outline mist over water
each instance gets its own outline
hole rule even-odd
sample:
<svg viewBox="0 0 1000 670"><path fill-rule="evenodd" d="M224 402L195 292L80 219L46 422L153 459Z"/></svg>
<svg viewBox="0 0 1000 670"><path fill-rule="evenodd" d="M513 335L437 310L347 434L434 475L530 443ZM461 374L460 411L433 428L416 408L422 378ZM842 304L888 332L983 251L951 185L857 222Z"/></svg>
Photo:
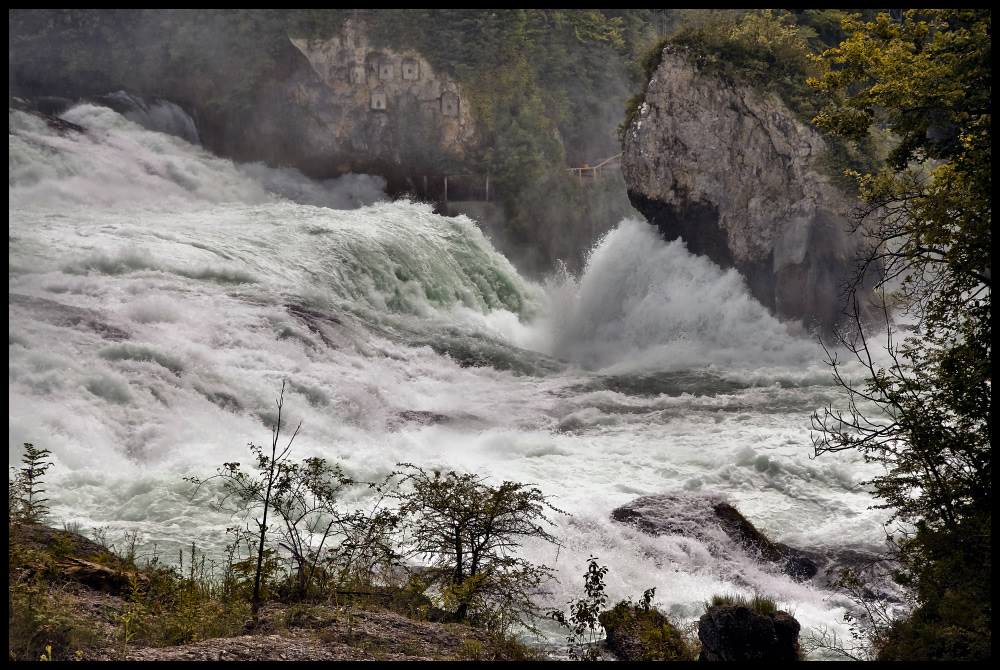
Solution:
<svg viewBox="0 0 1000 670"><path fill-rule="evenodd" d="M687 253L682 240L664 244L654 227L640 221L625 220L592 250L583 276L577 281L567 278L568 286L560 287L552 315L553 351L586 367L606 371L673 370L711 366L730 367L807 365L817 359L814 345L794 337L750 295L741 276L735 270L723 271L707 259Z"/></svg>
<svg viewBox="0 0 1000 670"><path fill-rule="evenodd" d="M55 133L41 118L15 110L9 113L9 203L10 207L83 206L113 207L142 205L146 207L188 209L210 203L258 204L284 199L300 203L340 209L352 209L385 200L385 181L380 177L350 174L340 178L315 182L293 168L273 168L260 164L236 165L190 143L188 135L198 136L193 121L176 105L162 100L150 106L128 95L137 112L124 116L107 107L94 104L80 104L63 113L60 118L86 128L86 133ZM155 110L168 109L170 122L158 120Z"/></svg>
<svg viewBox="0 0 1000 670"><path fill-rule="evenodd" d="M596 246L581 277L560 276L539 285L522 278L470 219L438 217L426 204L380 202L379 182L362 176L319 185L292 171L231 164L175 136L149 130L104 107L82 104L63 115L88 131L59 135L35 117L12 111L9 128L9 463L18 464L23 441L52 450L55 463L47 480L54 520L138 530L166 556L193 540L208 551L221 549L228 518L209 509L207 491L194 497L183 476L209 476L222 462L247 458L246 444L269 439L275 399L284 379L290 422L303 421L295 456L335 459L352 476L374 481L402 461L536 484L570 515L554 518L565 547L528 546L528 557L553 566L559 579L545 601L555 607L580 595L588 555L607 565L610 598L636 597L653 585L659 602L680 617L696 617L713 592L758 590L792 606L803 627L823 625L839 630L843 606L815 583L794 583L712 531L653 538L610 520L610 510L643 494L676 493L676 525L703 525L707 502L724 496L776 540L819 550L878 546L882 518L858 483L873 473L851 453L811 460L810 413L839 399L817 344L793 336L750 297L739 277L662 240L644 222L625 220Z"/></svg>

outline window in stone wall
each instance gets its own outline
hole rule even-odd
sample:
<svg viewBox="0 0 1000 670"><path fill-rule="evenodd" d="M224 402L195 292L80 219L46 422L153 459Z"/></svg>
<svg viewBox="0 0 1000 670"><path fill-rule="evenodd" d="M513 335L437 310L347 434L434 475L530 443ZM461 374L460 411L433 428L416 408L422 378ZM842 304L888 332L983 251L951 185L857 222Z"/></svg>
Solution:
<svg viewBox="0 0 1000 670"><path fill-rule="evenodd" d="M364 65L352 64L350 67L350 82L353 84L365 84L366 80L366 75Z"/></svg>
<svg viewBox="0 0 1000 670"><path fill-rule="evenodd" d="M447 91L441 95L441 113L445 116L457 116L459 111L459 97L455 92Z"/></svg>
<svg viewBox="0 0 1000 670"><path fill-rule="evenodd" d="M402 69L402 78L405 80L417 80L419 77L419 63L415 60L411 59L403 60Z"/></svg>

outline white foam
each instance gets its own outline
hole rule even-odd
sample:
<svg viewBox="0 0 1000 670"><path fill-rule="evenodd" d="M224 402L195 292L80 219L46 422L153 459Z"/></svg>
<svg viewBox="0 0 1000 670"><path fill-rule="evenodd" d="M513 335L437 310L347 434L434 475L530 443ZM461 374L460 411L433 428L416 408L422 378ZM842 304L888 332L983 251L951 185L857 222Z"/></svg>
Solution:
<svg viewBox="0 0 1000 670"><path fill-rule="evenodd" d="M680 491L723 493L772 537L816 546L869 545L879 540L882 517L859 484L872 470L851 452L811 461L810 412L837 399L813 342L794 338L749 297L739 278L660 240L646 224L627 220L597 247L582 278L558 278L544 288L522 279L468 218L441 218L424 205L399 201L340 211L270 199L255 182L219 159L137 126L102 108L80 108L72 118L93 128L86 137L55 136L30 117L12 117L9 222L9 463L17 465L23 441L52 450L55 462L47 486L55 520L140 530L167 555L194 540L208 551L221 548L229 517L211 511L183 479L247 457L247 443L268 440L275 396L286 378L287 419L303 423L295 454L335 459L352 475L374 481L404 461L536 484L570 515L554 518L564 546L528 545L528 558L553 565L559 580L544 602L554 607L580 596L587 557L595 553L607 566L610 597L635 597L655 585L659 602L679 616L694 617L713 592L759 589L793 605L802 624L840 626L841 609L816 587L795 582L735 551L722 561L702 538L649 537L609 519L610 510L640 495ZM521 361L535 376L489 367L462 367L461 348ZM177 165L197 187L182 188L159 168ZM133 177L154 144L160 150L151 175ZM546 351L568 360L562 364L516 347ZM183 206L164 206L175 194Z"/></svg>

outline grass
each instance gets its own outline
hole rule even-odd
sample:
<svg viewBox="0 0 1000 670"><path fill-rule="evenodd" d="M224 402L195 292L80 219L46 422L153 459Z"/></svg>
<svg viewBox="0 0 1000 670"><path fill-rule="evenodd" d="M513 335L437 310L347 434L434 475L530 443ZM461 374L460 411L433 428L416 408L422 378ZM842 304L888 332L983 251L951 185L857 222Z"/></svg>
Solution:
<svg viewBox="0 0 1000 670"><path fill-rule="evenodd" d="M767 614L774 614L779 610L777 601L767 596L757 593L750 597L740 594L734 593L714 594L710 600L705 603L705 608L706 612L713 607L726 606L731 606L744 607L756 612Z"/></svg>

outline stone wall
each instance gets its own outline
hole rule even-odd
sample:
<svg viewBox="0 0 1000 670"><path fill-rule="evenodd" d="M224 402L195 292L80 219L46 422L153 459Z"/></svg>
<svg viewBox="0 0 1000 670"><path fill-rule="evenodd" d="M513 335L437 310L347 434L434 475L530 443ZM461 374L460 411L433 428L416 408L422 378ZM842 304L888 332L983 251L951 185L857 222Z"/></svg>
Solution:
<svg viewBox="0 0 1000 670"><path fill-rule="evenodd" d="M361 23L347 19L339 36L324 40L293 39L292 43L307 60L316 76L310 80L302 79L296 83L294 94L299 107L327 131L331 151L348 163L369 162L420 170L451 159L461 160L476 140L476 125L459 85L446 74L436 72L417 52L374 49L365 37Z"/></svg>

